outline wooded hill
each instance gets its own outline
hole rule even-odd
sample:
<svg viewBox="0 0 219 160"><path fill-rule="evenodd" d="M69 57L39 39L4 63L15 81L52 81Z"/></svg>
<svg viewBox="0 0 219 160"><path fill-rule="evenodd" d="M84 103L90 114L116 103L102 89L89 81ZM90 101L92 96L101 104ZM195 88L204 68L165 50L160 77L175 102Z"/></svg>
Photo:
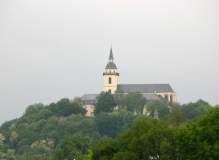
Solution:
<svg viewBox="0 0 219 160"><path fill-rule="evenodd" d="M99 155L99 152L106 153L101 151L98 145L103 144L110 145L107 147L111 147L112 143L116 142L118 138L116 135L122 133L121 135L129 136L132 132L132 125L135 129L138 123L152 123L162 125L164 123L169 125L170 120L160 120L155 122L152 117L140 114L134 115L133 113L122 108L121 109L110 113L99 111L95 117L87 117L83 115L87 112L83 107L83 102L81 98L76 97L75 99L71 100L64 98L57 102L46 106L41 103L31 105L27 107L24 114L19 118L3 123L0 128L0 159L4 160L24 160L61 159L71 159L75 158L80 159L101 159L101 156L105 157L105 159L112 159L114 154L118 152L113 151L111 156L108 155ZM147 106L151 112L151 116L155 107L162 116L161 119L166 116L171 118L177 110L180 114L178 125L182 125L188 119L192 119L197 116L207 113L210 107L208 103L202 100L198 100L197 102L182 105L178 104L174 104L170 107L160 101L150 102ZM125 155L116 155L116 157L127 156L131 156L124 152ZM129 141L123 143L121 140L121 145L128 145ZM70 150L64 149L67 145ZM161 113L165 110L165 114ZM118 148L111 148L114 150ZM101 94L105 94L103 91ZM163 108L169 108L167 110ZM128 149L127 152L131 152Z"/></svg>

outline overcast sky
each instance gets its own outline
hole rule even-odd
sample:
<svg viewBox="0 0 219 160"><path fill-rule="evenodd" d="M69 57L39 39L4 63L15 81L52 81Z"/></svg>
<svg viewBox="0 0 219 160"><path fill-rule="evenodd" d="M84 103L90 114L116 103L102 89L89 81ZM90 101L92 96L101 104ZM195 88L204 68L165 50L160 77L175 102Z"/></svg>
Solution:
<svg viewBox="0 0 219 160"><path fill-rule="evenodd" d="M114 60L120 74L119 84L140 84L169 83L178 96L178 101L182 104L202 99L208 102L213 106L219 103L219 20L219 0L168 0L164 1L156 0L118 0L64 0L60 1L50 0L0 0L0 125L4 122L21 116L28 105L36 103L50 104L52 102L56 102L62 98L73 98L87 93L100 93L103 88L103 73L108 60L111 43L113 48Z"/></svg>

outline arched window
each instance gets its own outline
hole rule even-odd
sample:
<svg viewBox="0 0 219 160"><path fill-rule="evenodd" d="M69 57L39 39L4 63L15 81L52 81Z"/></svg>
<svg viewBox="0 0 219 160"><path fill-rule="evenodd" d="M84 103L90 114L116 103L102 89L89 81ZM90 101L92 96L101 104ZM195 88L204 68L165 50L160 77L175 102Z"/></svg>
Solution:
<svg viewBox="0 0 219 160"><path fill-rule="evenodd" d="M165 98L168 102L168 96L169 95L165 94Z"/></svg>
<svg viewBox="0 0 219 160"><path fill-rule="evenodd" d="M111 90L110 88L108 92L111 94Z"/></svg>
<svg viewBox="0 0 219 160"><path fill-rule="evenodd" d="M170 98L170 102L172 105L173 99L173 97L171 93Z"/></svg>
<svg viewBox="0 0 219 160"><path fill-rule="evenodd" d="M110 76L109 79L109 84L113 83L110 81L112 81Z"/></svg>

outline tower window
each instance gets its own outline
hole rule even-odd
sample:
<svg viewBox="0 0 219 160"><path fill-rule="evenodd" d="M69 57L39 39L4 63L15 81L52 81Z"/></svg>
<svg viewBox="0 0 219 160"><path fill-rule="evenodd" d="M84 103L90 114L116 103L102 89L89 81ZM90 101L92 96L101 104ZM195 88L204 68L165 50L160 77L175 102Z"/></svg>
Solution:
<svg viewBox="0 0 219 160"><path fill-rule="evenodd" d="M109 84L113 83L112 82L111 77L109 77Z"/></svg>
<svg viewBox="0 0 219 160"><path fill-rule="evenodd" d="M111 89L109 89L109 93L111 94Z"/></svg>

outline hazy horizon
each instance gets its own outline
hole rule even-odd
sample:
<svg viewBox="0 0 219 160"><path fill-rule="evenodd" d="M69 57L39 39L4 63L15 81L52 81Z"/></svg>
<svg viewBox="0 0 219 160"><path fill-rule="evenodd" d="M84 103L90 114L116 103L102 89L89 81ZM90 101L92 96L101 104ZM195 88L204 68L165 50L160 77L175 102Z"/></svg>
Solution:
<svg viewBox="0 0 219 160"><path fill-rule="evenodd" d="M114 61L120 74L119 84L145 84L168 83L177 94L178 102L182 104L202 99L214 106L219 103L217 92L219 88L219 76L218 72L219 66L219 1L196 0L192 1L187 0L151 1L144 0L134 1L102 1L98 0L94 1L77 0L55 1L49 0L45 1L9 0L0 0L0 73L1 77L0 90L0 125L4 122L22 116L27 106L36 103L50 104L64 98L72 99L76 96L92 93L100 93L103 88L103 73L108 60L111 44L113 49Z"/></svg>

